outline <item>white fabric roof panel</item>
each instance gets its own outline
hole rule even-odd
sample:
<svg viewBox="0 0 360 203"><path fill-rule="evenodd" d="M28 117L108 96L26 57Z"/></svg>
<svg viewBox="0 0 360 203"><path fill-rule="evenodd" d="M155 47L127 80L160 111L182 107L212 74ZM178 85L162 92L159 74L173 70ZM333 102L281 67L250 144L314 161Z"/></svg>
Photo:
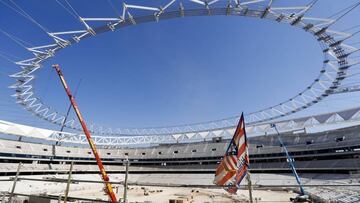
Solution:
<svg viewBox="0 0 360 203"><path fill-rule="evenodd" d="M17 124L5 121L0 121L0 133L13 135L29 137L36 138L44 139L48 139L51 135L55 133L55 131L28 126L24 125Z"/></svg>

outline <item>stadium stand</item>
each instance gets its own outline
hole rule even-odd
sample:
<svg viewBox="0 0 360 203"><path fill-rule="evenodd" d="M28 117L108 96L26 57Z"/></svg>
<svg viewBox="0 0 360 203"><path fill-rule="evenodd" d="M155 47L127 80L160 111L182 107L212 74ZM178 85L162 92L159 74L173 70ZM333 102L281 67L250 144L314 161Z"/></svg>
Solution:
<svg viewBox="0 0 360 203"><path fill-rule="evenodd" d="M101 147L99 150L100 155L109 171L119 172L123 170L123 162L127 157L130 161L132 170L159 171L186 171L213 172L223 155L228 144L229 140L214 139L211 141L194 143L162 144L155 146L144 148L121 148ZM295 134L287 133L281 135L284 142L287 146L290 153L295 160L297 169L301 172L329 172L346 173L359 171L360 165L360 141L359 126L311 134ZM66 146L66 142L62 147L54 144L43 144L26 142L17 140L4 139L0 139L0 172L2 175L12 173L16 168L16 163L20 162L24 163L24 171L35 173L46 172L56 172L68 170L68 163L72 161L76 162L75 172L97 171L96 165L91 150L83 146ZM272 135L249 137L249 149L251 165L251 170L257 172L266 172L289 171L289 169L283 149L278 141L276 136Z"/></svg>

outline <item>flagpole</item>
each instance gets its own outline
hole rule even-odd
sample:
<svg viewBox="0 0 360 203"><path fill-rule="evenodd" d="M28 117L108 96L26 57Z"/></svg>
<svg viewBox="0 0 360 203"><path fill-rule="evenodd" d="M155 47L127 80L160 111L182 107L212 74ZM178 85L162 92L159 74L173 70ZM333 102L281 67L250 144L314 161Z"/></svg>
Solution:
<svg viewBox="0 0 360 203"><path fill-rule="evenodd" d="M249 171L249 167L248 166L246 178L248 184L249 196L250 203L253 203L252 189L252 185L251 176ZM248 162L249 166L250 164L248 149L248 145L246 133L246 129L245 126L246 128L243 112L241 116L243 120L243 124L245 140L247 146L246 149L246 154Z"/></svg>
<svg viewBox="0 0 360 203"><path fill-rule="evenodd" d="M252 184L251 179L250 175L251 176L249 171L247 171L247 177L246 177L248 185L249 195L249 197L250 203L253 203L252 188Z"/></svg>

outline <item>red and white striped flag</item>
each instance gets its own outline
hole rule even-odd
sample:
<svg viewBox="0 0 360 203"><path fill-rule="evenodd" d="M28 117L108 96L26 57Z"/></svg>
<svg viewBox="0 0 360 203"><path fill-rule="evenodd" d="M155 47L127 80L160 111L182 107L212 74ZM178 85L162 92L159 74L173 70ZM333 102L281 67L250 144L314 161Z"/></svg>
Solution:
<svg viewBox="0 0 360 203"><path fill-rule="evenodd" d="M218 166L215 174L214 183L217 185L224 186L224 189L230 193L236 193L239 186L244 177L246 176L249 165L248 147L246 135L244 118L243 113L240 118L239 122L233 137L223 158Z"/></svg>

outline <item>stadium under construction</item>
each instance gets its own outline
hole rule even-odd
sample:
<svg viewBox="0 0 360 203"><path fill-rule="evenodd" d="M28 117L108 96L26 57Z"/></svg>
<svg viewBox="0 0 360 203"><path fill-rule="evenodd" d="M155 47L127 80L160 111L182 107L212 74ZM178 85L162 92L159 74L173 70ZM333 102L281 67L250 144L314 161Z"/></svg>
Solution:
<svg viewBox="0 0 360 203"><path fill-rule="evenodd" d="M313 16L316 12L310 13L322 0L292 2L267 0L228 1L216 0L173 0L157 2L162 5L143 5L147 2L124 2L118 9L111 0L107 2L118 15L117 17L82 17L68 0L56 0L56 4L78 20L84 28L78 30L51 32L36 20L14 1L0 0L1 5L17 13L47 33L53 42L39 46L32 46L0 28L1 33L11 40L23 46L35 57L29 59L13 61L9 54L0 51L0 57L16 64L21 70L8 75L16 82L10 86L17 104L30 113L36 124L17 121L6 115L0 117L0 203L100 202L182 203L229 202L285 202L360 203L360 105L346 106L340 110L299 114L317 106L329 97L359 92L360 88L358 74L359 60L357 44L353 40L360 31L360 26L355 24L338 31L332 29L336 23L359 9L360 1L345 5L327 18ZM62 85L70 102L68 111L63 113L47 103L47 99L38 95L36 80L44 68L52 66L47 63L62 50L103 33L120 30L135 25L193 16L238 16L269 20L305 31L319 43L324 58L319 75L302 91L282 102L267 108L237 116L212 121L163 127L143 128L107 128L92 123L88 126L76 101L65 79L69 69L63 73L59 65L53 65L50 73L59 76L56 81ZM40 120L48 125L44 128L37 125ZM76 117L70 117L72 109Z"/></svg>
<svg viewBox="0 0 360 203"><path fill-rule="evenodd" d="M308 121L323 121L323 124L311 124L303 130L292 130L281 133L284 143L295 160L297 169L304 181L304 186L314 199L325 200L336 200L340 202L354 202L359 201L359 175L360 162L359 156L360 146L358 118L354 117L358 114L359 109L352 109L346 111L288 121L284 121L282 125L292 122L300 126ZM214 188L212 180L215 169L222 157L229 142L229 138L213 135L201 141L161 144L154 143L150 146L145 147L109 145L100 145L98 150L105 166L106 171L120 181L116 184L124 184L123 177L126 170L126 160L130 162L129 172L130 174L129 185L140 186L144 185L161 187L208 188ZM1 127L2 131L7 130L8 136L0 141L1 149L1 162L0 173L8 184L1 187L11 186L13 182L6 177L16 175L19 164L21 162L20 174L26 177L18 183L36 181L52 181L65 184L71 163L73 164L72 174L76 174L79 179L86 177L99 183L100 179L88 175L98 173L97 165L90 149L85 145L65 142L61 144L55 140L48 140L46 145L38 139L43 132L57 133L48 130L15 124L7 122L2 122ZM275 134L268 134L249 137L250 170L256 180L253 187L266 190L297 190L297 186L289 168L283 149ZM332 126L332 130L320 130L325 127ZM192 179L202 177L199 181L193 182ZM37 136L31 137L26 135L33 135L37 131ZM43 188L39 194L47 193ZM228 130L220 130L223 135ZM345 116L347 120L340 121ZM63 191L65 187L59 189Z"/></svg>

